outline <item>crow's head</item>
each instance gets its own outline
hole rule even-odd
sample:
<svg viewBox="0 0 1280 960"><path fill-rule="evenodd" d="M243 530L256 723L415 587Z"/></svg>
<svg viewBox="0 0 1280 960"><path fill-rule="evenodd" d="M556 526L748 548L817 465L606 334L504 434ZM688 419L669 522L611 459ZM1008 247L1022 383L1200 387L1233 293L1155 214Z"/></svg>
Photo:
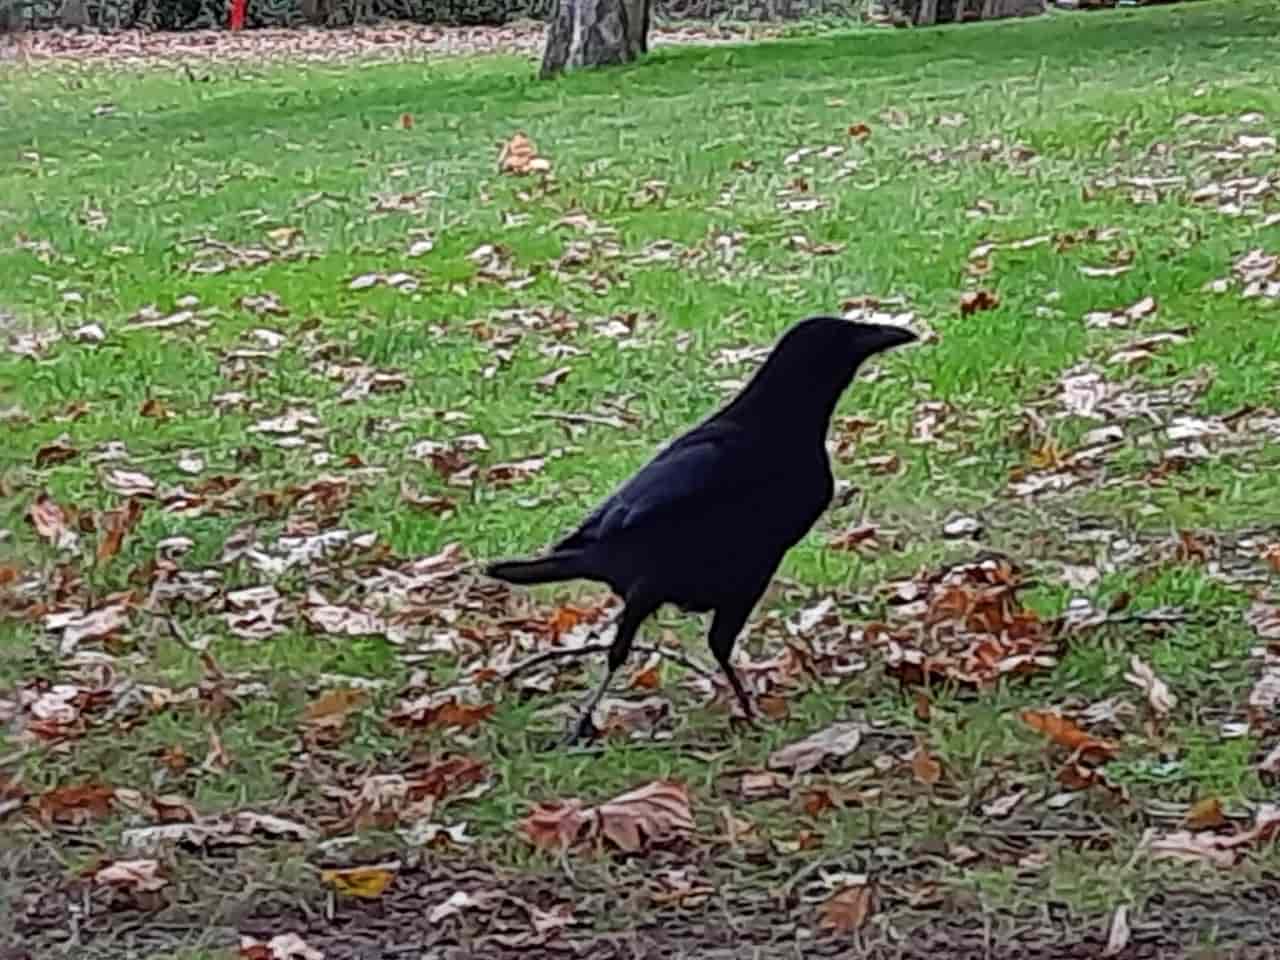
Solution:
<svg viewBox="0 0 1280 960"><path fill-rule="evenodd" d="M912 331L900 326L853 321L834 316L812 316L793 325L780 339L771 356L785 362L794 357L796 363L815 368L828 368L837 372L847 371L850 378L864 360L879 352L915 341L918 337Z"/></svg>
<svg viewBox="0 0 1280 960"><path fill-rule="evenodd" d="M865 360L877 353L915 341L917 337L913 332L898 326L852 321L832 316L813 316L793 325L782 337L751 381L724 412L744 422L798 418L797 425L811 420L823 430L840 396Z"/></svg>
<svg viewBox="0 0 1280 960"><path fill-rule="evenodd" d="M911 331L899 326L853 321L833 316L814 316L796 323L783 335L766 361L765 367L776 367L782 375L779 382L793 384L792 389L801 389L804 383L817 390L834 390L837 394L845 389L863 362L874 354L915 341L918 337Z"/></svg>

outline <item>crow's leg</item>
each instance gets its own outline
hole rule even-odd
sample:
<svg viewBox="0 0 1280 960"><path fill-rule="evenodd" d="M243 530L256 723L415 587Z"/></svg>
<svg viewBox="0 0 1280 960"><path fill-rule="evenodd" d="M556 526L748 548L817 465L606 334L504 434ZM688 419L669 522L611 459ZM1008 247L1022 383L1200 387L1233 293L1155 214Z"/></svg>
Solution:
<svg viewBox="0 0 1280 960"><path fill-rule="evenodd" d="M708 638L708 642L712 652L727 678L748 722L755 720L755 711L746 691L731 664L731 656L738 635L745 623L750 611L729 610L722 608L715 611Z"/></svg>
<svg viewBox="0 0 1280 960"><path fill-rule="evenodd" d="M620 622L614 639L609 649L606 674L598 688L582 706L578 716L559 746L568 746L581 739L593 737L597 733L593 720L593 712L605 694L615 673L625 662L629 655L634 638L641 624L660 605L648 599L633 596L627 600L619 618Z"/></svg>

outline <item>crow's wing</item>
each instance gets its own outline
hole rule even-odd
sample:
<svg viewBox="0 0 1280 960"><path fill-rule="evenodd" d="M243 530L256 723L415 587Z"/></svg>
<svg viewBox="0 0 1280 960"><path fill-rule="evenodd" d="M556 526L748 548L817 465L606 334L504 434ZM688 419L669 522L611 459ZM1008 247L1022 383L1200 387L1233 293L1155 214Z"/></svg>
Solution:
<svg viewBox="0 0 1280 960"><path fill-rule="evenodd" d="M744 431L728 425L709 424L678 439L645 466L586 518L577 530L558 544L556 549L585 547L625 532L679 523L681 517L697 513L708 504L724 500L751 483L753 471L757 471L764 465L752 463L751 448Z"/></svg>

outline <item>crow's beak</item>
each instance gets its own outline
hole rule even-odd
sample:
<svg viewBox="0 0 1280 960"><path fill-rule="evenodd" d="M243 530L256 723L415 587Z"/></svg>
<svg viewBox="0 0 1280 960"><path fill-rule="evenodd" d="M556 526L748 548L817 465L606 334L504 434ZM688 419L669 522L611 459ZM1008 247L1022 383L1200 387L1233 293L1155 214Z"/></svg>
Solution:
<svg viewBox="0 0 1280 960"><path fill-rule="evenodd" d="M905 327L881 324L875 326L875 331L873 335L874 351L880 352L917 341L919 336Z"/></svg>

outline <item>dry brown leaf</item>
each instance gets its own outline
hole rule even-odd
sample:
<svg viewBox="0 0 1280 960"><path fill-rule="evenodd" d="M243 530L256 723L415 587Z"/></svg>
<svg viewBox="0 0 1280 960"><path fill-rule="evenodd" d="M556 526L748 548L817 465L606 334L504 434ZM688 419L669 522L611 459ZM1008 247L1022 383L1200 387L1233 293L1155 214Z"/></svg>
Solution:
<svg viewBox="0 0 1280 960"><path fill-rule="evenodd" d="M651 731L657 723L671 712L671 703L661 696L650 696L639 700L625 700L605 697L601 702L599 709L604 718L600 726L601 732L606 734L615 733L630 734L639 730Z"/></svg>
<svg viewBox="0 0 1280 960"><path fill-rule="evenodd" d="M62 630L59 646L59 651L63 656L72 654L81 643L88 641L104 641L112 637L129 625L128 607L123 602L109 604L87 612L67 612L47 615L44 626L51 631Z"/></svg>
<svg viewBox="0 0 1280 960"><path fill-rule="evenodd" d="M544 849L560 851L592 838L607 842L617 849L626 852L638 852L650 844L690 833L695 828L688 793L683 785L670 781L654 781L593 808L584 809L580 800L538 806L516 826L531 842Z"/></svg>
<svg viewBox="0 0 1280 960"><path fill-rule="evenodd" d="M337 688L326 691L306 708L305 719L309 725L324 727L339 727L343 725L351 711L367 702L369 694L357 688Z"/></svg>
<svg viewBox="0 0 1280 960"><path fill-rule="evenodd" d="M37 469L42 469L72 460L79 455L78 449L71 444L69 438L64 436L38 449L35 455L35 465Z"/></svg>
<svg viewBox="0 0 1280 960"><path fill-rule="evenodd" d="M788 793L788 780L780 774L764 770L750 770L744 772L739 783L739 787L742 797L747 800L756 800L784 796Z"/></svg>
<svg viewBox="0 0 1280 960"><path fill-rule="evenodd" d="M294 933L279 934L264 942L247 935L241 937L239 957L243 960L325 960L325 953L312 947L300 936Z"/></svg>
<svg viewBox="0 0 1280 960"><path fill-rule="evenodd" d="M1262 551L1262 558L1268 565L1272 572L1280 574L1280 543L1267 545Z"/></svg>
<svg viewBox="0 0 1280 960"><path fill-rule="evenodd" d="M1185 825L1193 831L1216 829L1225 825L1226 821L1219 798L1215 796L1211 796L1198 801L1190 807L1184 820Z"/></svg>
<svg viewBox="0 0 1280 960"><path fill-rule="evenodd" d="M969 291L963 294L960 301L960 312L962 317L967 317L976 312L993 309L999 305L1000 301L999 296L992 292L985 289L981 289L974 291Z"/></svg>
<svg viewBox="0 0 1280 960"><path fill-rule="evenodd" d="M39 536L48 543L58 549L74 550L78 543L78 535L72 530L67 512L43 490L36 497L29 510L28 516Z"/></svg>
<svg viewBox="0 0 1280 960"><path fill-rule="evenodd" d="M429 697L400 705L388 718L391 723L412 728L424 728L432 726L451 726L468 729L486 721L492 716L496 708L495 704L472 704L458 701L455 697L449 697L441 702L435 702Z"/></svg>
<svg viewBox="0 0 1280 960"><path fill-rule="evenodd" d="M694 825L688 792L683 785L670 781L656 781L618 797L596 808L601 834L627 853L640 850L645 840L659 840L693 831Z"/></svg>
<svg viewBox="0 0 1280 960"><path fill-rule="evenodd" d="M212 728L209 732L209 751L202 765L202 769L224 771L230 769L232 762L230 755L223 744L220 735Z"/></svg>
<svg viewBox="0 0 1280 960"><path fill-rule="evenodd" d="M819 923L820 928L837 933L851 933L864 926L873 909L874 891L872 886L865 883L848 885L831 896L818 907Z"/></svg>
<svg viewBox="0 0 1280 960"><path fill-rule="evenodd" d="M1021 802L1025 797L1027 793L1026 789L1019 789L987 802L982 807L982 813L986 816L994 818L1002 818L1008 816Z"/></svg>
<svg viewBox="0 0 1280 960"><path fill-rule="evenodd" d="M153 497L157 488L156 482L148 475L140 471L134 471L114 468L107 471L102 478L104 486L121 496L128 497Z"/></svg>
<svg viewBox="0 0 1280 960"><path fill-rule="evenodd" d="M120 551L125 537L136 525L142 513L142 502L131 497L123 508L108 511L102 515L99 525L102 535L97 548L97 557L100 562L104 562L112 558Z"/></svg>
<svg viewBox="0 0 1280 960"><path fill-rule="evenodd" d="M1156 676L1152 668L1137 656L1133 655L1130 662L1130 672L1125 675L1125 680L1143 690L1147 698L1148 703L1155 714L1159 717L1166 717L1176 705L1177 700L1163 680Z"/></svg>
<svg viewBox="0 0 1280 960"><path fill-rule="evenodd" d="M931 755L924 746L919 746L913 753L911 763L913 774L916 780L923 784L931 786L935 784L942 778L942 767L939 761Z"/></svg>
<svg viewBox="0 0 1280 960"><path fill-rule="evenodd" d="M1252 827L1229 837L1208 833L1195 833L1189 830L1178 831L1151 839L1148 845L1154 859L1174 859L1207 862L1220 867L1231 867L1237 862L1236 849L1271 842L1280 831L1280 806L1273 804L1259 805Z"/></svg>
<svg viewBox="0 0 1280 960"><path fill-rule="evenodd" d="M1110 759L1118 752L1118 745L1093 737L1070 720L1054 712L1030 710L1023 710L1020 715L1023 722L1034 729L1050 738L1053 742L1070 750L1079 752L1083 758Z"/></svg>
<svg viewBox="0 0 1280 960"><path fill-rule="evenodd" d="M551 162L538 155L534 142L522 131L518 131L501 148L498 160L498 168L501 173L524 176L533 173L545 173L551 170Z"/></svg>
<svg viewBox="0 0 1280 960"><path fill-rule="evenodd" d="M583 807L581 801L576 799L561 803L537 805L529 814L518 822L517 827L529 841L540 848L556 852L565 850L577 843L582 836L584 829L592 825L593 819Z"/></svg>
<svg viewBox="0 0 1280 960"><path fill-rule="evenodd" d="M651 690L656 689L660 686L660 675L659 666L655 664L633 673L628 684L631 688Z"/></svg>
<svg viewBox="0 0 1280 960"><path fill-rule="evenodd" d="M1184 830L1171 833L1153 838L1147 845L1153 860L1163 860L1170 859L1194 862L1204 862L1220 867L1230 867L1234 865L1236 857L1233 851L1221 847L1217 842L1218 838L1209 834L1199 834Z"/></svg>
<svg viewBox="0 0 1280 960"><path fill-rule="evenodd" d="M103 819L110 815L116 794L115 789L106 785L87 784L57 788L41 795L34 802L36 814L45 823L79 826L95 819Z"/></svg>
<svg viewBox="0 0 1280 960"><path fill-rule="evenodd" d="M768 766L775 769L789 770L798 775L813 770L830 758L840 758L854 751L860 743L862 735L862 725L855 722L837 723L797 742L773 751L768 760Z"/></svg>
<svg viewBox="0 0 1280 960"><path fill-rule="evenodd" d="M755 699L755 705L760 714L773 720L784 720L789 714L789 707L788 702L784 697L766 694L762 694Z"/></svg>
<svg viewBox="0 0 1280 960"><path fill-rule="evenodd" d="M847 131L848 136L858 139L866 139L871 135L872 131L871 127L864 122L857 122L848 126Z"/></svg>
<svg viewBox="0 0 1280 960"><path fill-rule="evenodd" d="M92 879L96 884L130 890L136 892L148 892L162 889L168 882L160 873L160 864L155 860L127 860L115 861L98 868L92 872Z"/></svg>

